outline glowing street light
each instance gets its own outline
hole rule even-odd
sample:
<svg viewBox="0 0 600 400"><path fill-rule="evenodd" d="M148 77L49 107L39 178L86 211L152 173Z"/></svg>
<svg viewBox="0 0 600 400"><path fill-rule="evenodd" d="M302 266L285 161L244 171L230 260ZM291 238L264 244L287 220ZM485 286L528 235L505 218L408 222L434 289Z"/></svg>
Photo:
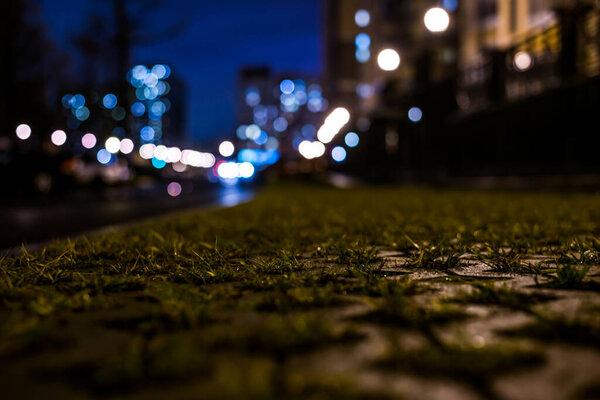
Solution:
<svg viewBox="0 0 600 400"><path fill-rule="evenodd" d="M51 135L51 141L54 145L58 146L62 146L66 142L67 138L66 134L64 131L60 130L55 130Z"/></svg>
<svg viewBox="0 0 600 400"><path fill-rule="evenodd" d="M434 33L443 32L447 30L450 22L450 18L447 12L442 8L438 7L434 7L427 11L424 17L424 23L426 27L429 31Z"/></svg>
<svg viewBox="0 0 600 400"><path fill-rule="evenodd" d="M513 63L515 68L519 71L521 72L529 70L532 66L533 64L533 60L531 56L528 52L524 51L519 51L514 57Z"/></svg>
<svg viewBox="0 0 600 400"><path fill-rule="evenodd" d="M396 70L399 66L401 61L400 56L396 50L390 49L384 49L378 54L377 61L380 68L385 71L392 71Z"/></svg>
<svg viewBox="0 0 600 400"><path fill-rule="evenodd" d="M28 139L31 135L32 130L30 126L26 124L20 124L16 129L16 134L19 139L24 140Z"/></svg>
<svg viewBox="0 0 600 400"><path fill-rule="evenodd" d="M219 152L223 157L227 157L231 156L234 152L235 148L232 142L228 141L223 141L219 146Z"/></svg>

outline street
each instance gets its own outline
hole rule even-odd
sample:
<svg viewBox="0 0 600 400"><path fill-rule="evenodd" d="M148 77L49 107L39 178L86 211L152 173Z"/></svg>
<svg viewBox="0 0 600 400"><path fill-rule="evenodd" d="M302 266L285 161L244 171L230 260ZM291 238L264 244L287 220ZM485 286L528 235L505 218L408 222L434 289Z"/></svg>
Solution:
<svg viewBox="0 0 600 400"><path fill-rule="evenodd" d="M0 249L6 249L26 244L51 241L53 239L71 236L117 224L121 224L135 220L155 217L182 210L235 205L252 198L252 190L238 187L225 187L215 184L197 184L192 193L183 193L177 197L170 197L161 183L147 188L109 188L96 195L85 193L23 204L22 202L1 205L0 222Z"/></svg>

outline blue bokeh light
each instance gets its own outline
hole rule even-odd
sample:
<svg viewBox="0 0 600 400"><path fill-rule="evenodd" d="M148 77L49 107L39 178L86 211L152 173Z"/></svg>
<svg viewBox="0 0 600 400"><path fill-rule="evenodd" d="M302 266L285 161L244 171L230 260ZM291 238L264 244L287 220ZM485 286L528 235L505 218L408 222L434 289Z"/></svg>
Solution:
<svg viewBox="0 0 600 400"><path fill-rule="evenodd" d="M152 127L148 126L144 126L140 131L140 136L142 140L146 141L150 141L154 140L155 136L155 131Z"/></svg>
<svg viewBox="0 0 600 400"><path fill-rule="evenodd" d="M166 165L166 161L157 159L158 158L153 157L152 160L152 164L155 168L160 169L164 168Z"/></svg>
<svg viewBox="0 0 600 400"><path fill-rule="evenodd" d="M136 117L139 117L143 115L145 112L146 108L144 104L140 102L136 102L131 106L131 110L132 114Z"/></svg>
<svg viewBox="0 0 600 400"><path fill-rule="evenodd" d="M284 79L280 84L280 89L283 94L289 94L293 93L295 89L295 85L294 82L288 79Z"/></svg>
<svg viewBox="0 0 600 400"><path fill-rule="evenodd" d="M88 119L90 115L90 112L88 108L84 106L76 109L73 109L73 112L76 118L80 121L84 121Z"/></svg>
<svg viewBox="0 0 600 400"><path fill-rule="evenodd" d="M113 94L108 94L103 97L103 103L104 107L108 109L112 109L116 106L118 101L117 97Z"/></svg>
<svg viewBox="0 0 600 400"><path fill-rule="evenodd" d="M344 140L347 146L352 148L357 146L359 143L359 139L360 141L358 134L354 132L348 132L345 136Z"/></svg>
<svg viewBox="0 0 600 400"><path fill-rule="evenodd" d="M70 100L71 107L74 109L78 109L83 107L84 106L86 101L84 96L80 94L75 94L77 95L72 96Z"/></svg>
<svg viewBox="0 0 600 400"><path fill-rule="evenodd" d="M97 158L98 162L104 165L106 165L110 163L112 159L113 155L105 149L100 149L97 153Z"/></svg>
<svg viewBox="0 0 600 400"><path fill-rule="evenodd" d="M282 132L286 130L288 126L288 122L286 118L282 117L278 117L280 118L275 119L273 123L273 128L278 132Z"/></svg>
<svg viewBox="0 0 600 400"><path fill-rule="evenodd" d="M418 107L412 107L408 112L408 117L411 121L416 123L417 122L421 121L423 115L422 110Z"/></svg>
<svg viewBox="0 0 600 400"><path fill-rule="evenodd" d="M443 0L443 7L448 11L455 11L457 8L458 4L458 0Z"/></svg>
<svg viewBox="0 0 600 400"><path fill-rule="evenodd" d="M261 131L257 138L253 141L258 145L263 145L267 143L268 137L267 133L265 131Z"/></svg>
<svg viewBox="0 0 600 400"><path fill-rule="evenodd" d="M356 47L359 49L367 49L369 48L371 43L371 39L369 35L365 33L360 33L356 36L355 41Z"/></svg>
<svg viewBox="0 0 600 400"><path fill-rule="evenodd" d="M367 49L357 49L355 54L356 60L360 62L361 63L365 63L369 61L371 55L369 50Z"/></svg>
<svg viewBox="0 0 600 400"><path fill-rule="evenodd" d="M347 155L346 151L343 147L339 146L337 146L332 149L331 154L333 160L337 162L341 162L345 160Z"/></svg>

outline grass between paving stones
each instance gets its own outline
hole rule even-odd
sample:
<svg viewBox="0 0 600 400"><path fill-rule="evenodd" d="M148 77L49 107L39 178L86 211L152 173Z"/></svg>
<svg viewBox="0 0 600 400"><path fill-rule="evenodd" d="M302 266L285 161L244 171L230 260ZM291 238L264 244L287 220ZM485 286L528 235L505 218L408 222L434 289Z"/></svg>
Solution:
<svg viewBox="0 0 600 400"><path fill-rule="evenodd" d="M573 319L566 316L547 317L539 308L567 293L596 293L598 282L593 272L600 255L600 196L591 194L515 193L394 188L366 188L339 190L317 185L283 184L267 188L253 202L233 208L201 213L191 212L103 235L57 242L38 252L0 259L0 361L11 369L0 375L0 383L8 392L53 397L117 395L134 398L162 398L161 393L186 398L200 394L207 398L385 398L392 395L386 386L365 388L358 385L360 374L381 372L452 380L471 387L485 397L495 396L491 385L497 375L544 364L543 345L559 342L596 347L598 342L597 322L589 310ZM497 343L481 347L454 344L437 332L466 325L479 317L465 310L467 304L504 307L509 310L526 311L535 321L519 328L495 332ZM371 342L373 329L393 338L378 348L389 349L369 356L355 350ZM425 344L417 349L403 346L396 338L406 332L420 336ZM516 276L531 278L526 293L507 284ZM512 342L522 336L533 340L538 346L523 349ZM531 262L533 256L545 256L555 262ZM391 259L380 257L381 251L397 255ZM483 266L473 273L473 262ZM315 373L332 369L338 374Z"/></svg>

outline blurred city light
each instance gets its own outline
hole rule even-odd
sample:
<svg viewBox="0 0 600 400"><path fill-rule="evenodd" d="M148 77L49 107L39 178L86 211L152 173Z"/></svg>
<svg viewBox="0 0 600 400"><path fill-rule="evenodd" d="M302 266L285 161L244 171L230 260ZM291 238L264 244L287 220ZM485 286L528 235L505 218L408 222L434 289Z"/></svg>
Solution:
<svg viewBox="0 0 600 400"><path fill-rule="evenodd" d="M379 66L382 70L387 71L392 71L396 70L399 66L401 61L400 56L396 50L390 49L383 49L379 54L377 60Z"/></svg>
<svg viewBox="0 0 600 400"><path fill-rule="evenodd" d="M112 156L106 149L100 149L97 153L97 158L98 162L104 165L105 165L111 162Z"/></svg>
<svg viewBox="0 0 600 400"><path fill-rule="evenodd" d="M338 134L342 127L349 122L350 118L350 114L346 108L340 107L334 109L326 119L325 122L317 132L317 137L320 142L324 143L328 143L332 141L334 137Z"/></svg>
<svg viewBox="0 0 600 400"><path fill-rule="evenodd" d="M359 10L355 13L355 23L360 27L365 27L369 25L370 21L370 15L368 11L363 9Z"/></svg>
<svg viewBox="0 0 600 400"><path fill-rule="evenodd" d="M133 151L134 147L134 144L132 140L128 138L127 138L120 140L120 152L124 154L129 154Z"/></svg>
<svg viewBox="0 0 600 400"><path fill-rule="evenodd" d="M361 83L357 85L356 91L358 95L362 98L366 98L371 97L374 93L374 91L373 86L367 83Z"/></svg>
<svg viewBox="0 0 600 400"><path fill-rule="evenodd" d="M320 157L324 154L326 149L324 144L318 141L311 142L311 141L304 140L298 145L298 150L303 157L307 159L312 159Z"/></svg>
<svg viewBox="0 0 600 400"><path fill-rule="evenodd" d="M255 149L242 149L238 154L238 162L249 162L257 166L263 166L275 164L279 159L279 151L272 149L263 150Z"/></svg>
<svg viewBox="0 0 600 400"><path fill-rule="evenodd" d="M291 94L294 92L295 86L294 82L288 79L284 80L283 80L280 85L280 89L283 94Z"/></svg>
<svg viewBox="0 0 600 400"><path fill-rule="evenodd" d="M153 159L152 157L152 164L155 168L160 169L164 168L166 165L166 161L158 159L159 158L154 157Z"/></svg>
<svg viewBox="0 0 600 400"><path fill-rule="evenodd" d="M359 135L354 132L348 132L345 137L344 141L347 146L352 148L357 146L359 143Z"/></svg>
<svg viewBox="0 0 600 400"><path fill-rule="evenodd" d="M84 121L88 119L90 115L90 112L88 108L84 106L81 107L76 109L74 108L72 111L74 116L80 121Z"/></svg>
<svg viewBox="0 0 600 400"><path fill-rule="evenodd" d="M223 141L219 146L219 153L224 157L229 157L234 153L235 149L235 148L232 142L228 141Z"/></svg>
<svg viewBox="0 0 600 400"><path fill-rule="evenodd" d="M258 125L254 124L247 126L245 133L246 133L246 137L251 140L255 140L260 135L261 129Z"/></svg>
<svg viewBox="0 0 600 400"><path fill-rule="evenodd" d="M146 144L142 145L139 150L139 152L140 156L144 159L149 159L153 158L156 145L149 143Z"/></svg>
<svg viewBox="0 0 600 400"><path fill-rule="evenodd" d="M217 173L220 178L227 179L234 179L238 177L239 173L239 168L237 163L233 162L223 162L218 165L217 169Z"/></svg>
<svg viewBox="0 0 600 400"><path fill-rule="evenodd" d="M118 101L116 96L113 94L106 94L103 99L103 103L104 107L108 109L112 109L116 106Z"/></svg>
<svg viewBox="0 0 600 400"><path fill-rule="evenodd" d="M524 51L519 51L521 52L516 53L514 57L513 63L515 68L519 71L523 72L529 70L533 65L533 61L532 57L528 52Z"/></svg>
<svg viewBox="0 0 600 400"><path fill-rule="evenodd" d="M345 160L347 155L346 151L343 147L339 146L337 146L332 149L331 154L333 160L337 162L341 162Z"/></svg>
<svg viewBox="0 0 600 400"><path fill-rule="evenodd" d="M408 117L411 121L416 123L417 122L421 121L423 115L422 110L418 107L413 107L409 109L408 113Z"/></svg>
<svg viewBox="0 0 600 400"><path fill-rule="evenodd" d="M154 158L161 161L165 161L165 163L168 156L168 149L165 145L160 145L155 147L154 152Z"/></svg>
<svg viewBox="0 0 600 400"><path fill-rule="evenodd" d="M356 47L359 49L367 49L370 47L371 41L370 37L368 34L364 33L360 33L356 36L355 41Z"/></svg>
<svg viewBox="0 0 600 400"><path fill-rule="evenodd" d="M253 107L259 104L260 104L261 98L260 93L258 89L254 87L251 87L246 90L246 102L248 106Z"/></svg>
<svg viewBox="0 0 600 400"><path fill-rule="evenodd" d="M455 11L457 8L458 4L458 0L443 0L443 6L446 10L451 11Z"/></svg>
<svg viewBox="0 0 600 400"><path fill-rule="evenodd" d="M283 117L279 117L273 121L273 128L278 132L282 132L286 130L288 126L288 121Z"/></svg>
<svg viewBox="0 0 600 400"><path fill-rule="evenodd" d="M178 162L181 160L182 154L181 150L177 147L171 147L167 149L167 157L165 161L172 163Z"/></svg>
<svg viewBox="0 0 600 400"><path fill-rule="evenodd" d="M96 146L97 141L96 136L91 133L87 133L82 136L81 141L83 147L87 149L91 149Z"/></svg>
<svg viewBox="0 0 600 400"><path fill-rule="evenodd" d="M155 131L152 127L148 126L144 126L140 131L140 136L142 140L146 141L150 141L154 140L155 136Z"/></svg>
<svg viewBox="0 0 600 400"><path fill-rule="evenodd" d="M427 11L424 17L424 22L426 27L429 31L435 33L447 31L450 21L447 11L442 8L438 7L434 7Z"/></svg>
<svg viewBox="0 0 600 400"><path fill-rule="evenodd" d="M62 146L66 142L67 138L67 136L65 132L61 130L55 130L51 135L51 141L54 145L58 146Z"/></svg>
<svg viewBox="0 0 600 400"><path fill-rule="evenodd" d="M86 101L84 96L80 94L76 94L70 98L69 103L73 109L78 109L83 107L84 106Z"/></svg>
<svg viewBox="0 0 600 400"><path fill-rule="evenodd" d="M238 173L239 177L247 179L251 178L254 174L255 173L255 169L253 165L251 163L247 162L242 162L244 163L238 164Z"/></svg>
<svg viewBox="0 0 600 400"><path fill-rule="evenodd" d="M29 125L25 124L20 124L16 129L16 135L19 139L24 140L28 139L31 135L32 130L31 129Z"/></svg>
<svg viewBox="0 0 600 400"><path fill-rule="evenodd" d="M181 185L177 182L172 182L168 184L167 189L168 194L173 197L176 197L180 195L182 191L182 189Z"/></svg>
<svg viewBox="0 0 600 400"><path fill-rule="evenodd" d="M105 146L106 150L110 153L115 154L119 152L121 143L119 139L118 138L113 136L114 137L109 137L105 142Z"/></svg>
<svg viewBox="0 0 600 400"><path fill-rule="evenodd" d="M143 115L146 109L145 105L143 103L139 102L135 102L131 107L131 111L132 113L135 117L139 117Z"/></svg>

